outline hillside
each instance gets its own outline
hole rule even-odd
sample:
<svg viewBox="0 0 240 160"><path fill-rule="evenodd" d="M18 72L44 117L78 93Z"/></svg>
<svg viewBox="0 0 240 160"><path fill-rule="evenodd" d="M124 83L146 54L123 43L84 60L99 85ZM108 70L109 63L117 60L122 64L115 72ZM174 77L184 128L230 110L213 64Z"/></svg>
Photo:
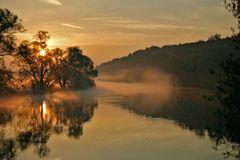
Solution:
<svg viewBox="0 0 240 160"><path fill-rule="evenodd" d="M99 71L100 79L105 80L116 81L135 82L139 82L144 81L143 74L148 71L154 71L154 73L163 73L172 77L177 81L179 85L187 87L198 87L211 88L213 87L218 76L210 74L209 70L214 70L219 76L220 72L218 64L229 56L229 54L236 52L234 45L233 39L229 38L218 40L202 41L191 43L182 44L159 47L154 46L143 50L139 50L125 57L114 59L111 61L104 63L97 67Z"/></svg>

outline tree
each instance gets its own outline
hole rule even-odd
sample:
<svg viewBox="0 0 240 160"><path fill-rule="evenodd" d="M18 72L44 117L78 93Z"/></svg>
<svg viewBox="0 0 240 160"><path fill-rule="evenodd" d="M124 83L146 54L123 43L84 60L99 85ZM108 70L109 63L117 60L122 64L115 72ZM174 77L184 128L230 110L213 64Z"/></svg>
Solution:
<svg viewBox="0 0 240 160"><path fill-rule="evenodd" d="M216 34L211 36L208 38L208 42L209 41L221 40L221 35L220 34Z"/></svg>
<svg viewBox="0 0 240 160"><path fill-rule="evenodd" d="M9 70L7 70L5 65L3 56L10 55L12 54L15 49L16 45L15 40L16 42L16 38L14 34L18 32L24 32L24 28L21 23L21 20L15 15L7 9L0 9L0 94L4 94L12 90L10 83L10 82L13 78L12 72Z"/></svg>
<svg viewBox="0 0 240 160"><path fill-rule="evenodd" d="M240 23L240 0L225 0L225 7L238 21L238 26Z"/></svg>
<svg viewBox="0 0 240 160"><path fill-rule="evenodd" d="M219 80L218 79L217 87L215 91L214 99L220 103L222 107L218 113L219 119L220 117L221 130L216 131L216 150L219 146L223 145L227 146L223 154L227 158L231 157L240 158L240 100L240 57L239 52L236 54L232 54L225 60L221 62L220 67L223 73ZM240 27L240 5L240 0L225 0L225 6L228 10L238 21L238 27ZM238 32L234 34L233 39L236 45L236 49L239 50L240 38L240 28L239 28Z"/></svg>
<svg viewBox="0 0 240 160"><path fill-rule="evenodd" d="M13 53L14 50L16 46L15 40L16 42L16 36L13 34L16 34L18 32L23 32L25 31L20 19L19 19L17 15L13 14L12 12L7 9L0 9L0 56L8 55L12 53Z"/></svg>
<svg viewBox="0 0 240 160"><path fill-rule="evenodd" d="M62 61L61 65L62 67L61 71L61 75L60 86L64 87L75 88L86 88L91 87L95 85L93 79L94 78L97 76L97 70L94 69L94 64L92 60L88 57L84 55L83 54L81 49L77 46L73 47L69 47L66 52L66 58Z"/></svg>
<svg viewBox="0 0 240 160"><path fill-rule="evenodd" d="M0 95L2 95L11 91L13 91L11 87L10 86L10 81L13 79L12 72L6 69L4 62L4 59L2 58L0 58Z"/></svg>
<svg viewBox="0 0 240 160"><path fill-rule="evenodd" d="M43 91L54 87L58 85L61 87L76 88L86 88L94 86L93 78L97 76L97 72L94 68L93 61L88 57L82 54L82 52L79 47L71 47L65 50L58 48L51 50L47 47L47 42L50 38L49 32L45 31L38 31L33 37L33 41L23 41L17 46L16 42L16 38L15 34L18 32L24 32L25 30L19 18L7 9L0 9L0 79L0 89L1 93L8 91L13 88L31 88L37 91ZM18 70L14 76L12 72L6 69L4 62L4 56L12 56L14 60L13 64L15 64Z"/></svg>
<svg viewBox="0 0 240 160"><path fill-rule="evenodd" d="M230 54L229 58L224 61L221 62L220 67L222 69L223 73L222 77L220 78L218 82L218 86L215 92L215 97L224 107L226 112L224 113L230 112L234 112L238 113L239 118L240 116L240 57L239 52L236 54ZM240 26L240 0L225 0L225 6L228 11L238 20L238 26ZM240 30L239 30L232 37L234 41L237 49L239 50L240 40Z"/></svg>
<svg viewBox="0 0 240 160"><path fill-rule="evenodd" d="M25 88L30 87L35 90L45 90L45 89L53 87L56 82L54 78L53 70L52 65L53 67L53 61L52 56L47 54L51 51L47 48L47 41L50 37L49 33L45 31L38 31L36 35L33 36L34 40L33 42L25 41L21 42L21 43L18 48L16 55L14 55L15 61L15 65L16 63L19 68L18 75L20 80L24 83ZM46 53L46 55L40 55L41 51L47 52Z"/></svg>
<svg viewBox="0 0 240 160"><path fill-rule="evenodd" d="M50 51L47 47L47 41L50 37L49 33L45 31L40 31L32 37L34 38L33 42L23 41L19 46L16 54L14 55L15 59L14 63L18 66L19 70L18 75L19 81L23 83L24 88L28 88L30 87L34 90L39 90L41 91L55 87L57 84L63 88L86 88L94 86L93 78L97 76L97 72L94 68L93 61L88 57L82 54L82 52L79 47L70 47L65 51L59 48L56 48ZM44 55L39 54L43 51Z"/></svg>

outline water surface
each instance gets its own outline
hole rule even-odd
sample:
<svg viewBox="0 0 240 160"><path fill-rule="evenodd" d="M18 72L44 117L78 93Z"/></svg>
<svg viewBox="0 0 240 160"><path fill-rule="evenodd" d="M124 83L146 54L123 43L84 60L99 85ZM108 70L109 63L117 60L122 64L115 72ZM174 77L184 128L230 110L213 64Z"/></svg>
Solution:
<svg viewBox="0 0 240 160"><path fill-rule="evenodd" d="M217 105L211 104L202 97L210 92L202 89L180 89L173 91L155 93L133 92L129 94L122 94L107 90L100 87L87 91L66 91L50 93L44 96L37 95L19 96L4 98L0 99L0 154L2 159L9 159L13 157L20 160L28 159L79 160L77 159L94 160L132 160L136 159L141 160L207 160L216 160L223 159L222 151L214 150L213 147L215 146L214 135L218 125L218 122L214 114L218 107Z"/></svg>

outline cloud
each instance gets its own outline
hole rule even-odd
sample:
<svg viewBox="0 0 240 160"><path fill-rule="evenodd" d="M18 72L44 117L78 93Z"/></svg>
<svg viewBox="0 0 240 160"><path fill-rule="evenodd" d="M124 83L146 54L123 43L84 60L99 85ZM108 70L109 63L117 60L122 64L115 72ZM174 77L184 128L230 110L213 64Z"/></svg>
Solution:
<svg viewBox="0 0 240 160"><path fill-rule="evenodd" d="M60 25L62 25L63 26L73 28L79 29L83 29L83 27L70 24L64 23Z"/></svg>
<svg viewBox="0 0 240 160"><path fill-rule="evenodd" d="M202 29L202 28L194 26L187 26L175 25L159 24L145 24L141 23L143 24L135 24L121 25L115 26L117 27L129 29L143 29L147 30L162 29Z"/></svg>
<svg viewBox="0 0 240 160"><path fill-rule="evenodd" d="M101 21L105 23L107 22L108 23L135 23L139 21L132 20L128 18L122 17L91 17L89 18L84 18L81 20L94 21Z"/></svg>
<svg viewBox="0 0 240 160"><path fill-rule="evenodd" d="M63 4L58 0L40 0L40 1L50 4L58 6L61 6Z"/></svg>
<svg viewBox="0 0 240 160"><path fill-rule="evenodd" d="M182 25L166 24L152 23L141 21L133 20L128 18L120 17L92 17L90 18L85 18L82 20L94 21L103 22L104 25L106 25L118 28L143 30L148 30L167 29L181 29L196 30L203 29L203 27L187 25Z"/></svg>

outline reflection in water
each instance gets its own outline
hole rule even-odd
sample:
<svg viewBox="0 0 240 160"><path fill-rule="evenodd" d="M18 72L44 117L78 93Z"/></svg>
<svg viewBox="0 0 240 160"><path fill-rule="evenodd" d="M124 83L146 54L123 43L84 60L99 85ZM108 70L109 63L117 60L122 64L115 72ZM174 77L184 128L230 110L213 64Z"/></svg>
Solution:
<svg viewBox="0 0 240 160"><path fill-rule="evenodd" d="M162 118L172 120L179 126L184 129L192 130L197 135L201 137L207 135L214 141L215 145L213 148L222 152L225 158L233 158L240 159L240 114L239 110L224 111L220 114L217 114L220 108L220 106L215 103L210 103L202 97L209 95L209 91L203 90L190 89L186 90L181 90L181 92L177 93L172 97L167 99L163 99L157 94L141 94L129 95L124 97L118 101L111 102L116 104L122 108L127 109L135 114L144 116L148 118Z"/></svg>
<svg viewBox="0 0 240 160"><path fill-rule="evenodd" d="M179 126L184 129L188 129L194 132L200 136L204 136L207 131L209 135L213 134L214 130L218 127L218 121L214 114L218 108L217 104L211 104L203 98L204 95L208 95L210 91L204 90L189 89L185 90L178 91L170 98L166 99L162 99L158 94L140 94L130 95L123 98L119 101L113 102L116 103L123 108L128 109L130 112L150 118L162 118L172 120Z"/></svg>
<svg viewBox="0 0 240 160"><path fill-rule="evenodd" d="M231 107L233 106L226 105L221 108L217 114L220 120L220 129L217 130L214 136L212 136L216 144L214 148L217 150L221 150L222 151L225 158L233 158L240 159L240 110L239 106L237 106Z"/></svg>
<svg viewBox="0 0 240 160"><path fill-rule="evenodd" d="M47 116L47 112L46 103L44 100L43 103L41 107L42 113L45 118Z"/></svg>
<svg viewBox="0 0 240 160"><path fill-rule="evenodd" d="M209 91L197 89L185 89L172 93L168 92L165 96L163 92L158 94L150 93L141 93L124 96L120 96L116 95L111 92L98 92L100 96L99 106L101 104L103 109L108 103L112 104L100 114L95 122L88 134L92 136L86 138L84 144L75 144L76 148L87 149L80 154L89 153L89 147L94 148L93 144L99 135L103 135L99 139L97 146L99 146L99 152L93 149L88 156L96 155L95 160L99 153L107 154L113 147L118 149L111 153L119 159L121 159L120 153L124 153L124 155L131 155L133 147L138 147L142 143L144 150L157 159L166 150L170 153L180 150L186 145L185 140L191 139L187 134L181 135L179 139L183 139L184 144L180 144L174 141L168 146L168 142L178 135L180 131L168 130L164 131L166 135L175 134L169 139L166 137L162 139L164 127L169 126L167 122L160 121L163 118L175 122L174 128L177 128L185 133L188 130L195 133L202 141L204 136L208 136L216 144L213 148L219 150L228 158L233 157L239 160L240 150L239 112L233 110L230 112L224 112L224 118L220 119L217 118L215 112L219 109L218 105L204 100L203 95L207 96ZM83 127L84 123L91 120L98 103L97 97L91 91L83 92L59 92L53 93L43 96L30 96L12 97L5 100L0 99L0 160L14 159L20 152L26 151L31 147L40 158L48 156L50 152L52 153L56 144L51 145L48 143L53 135L62 135L60 139L64 136L70 139L78 140L81 136L81 142L84 142L83 131ZM140 119L134 119L136 114L146 117L146 120L158 119L155 124L161 126L159 130L154 126L149 123L144 127ZM124 152L119 151L118 141L127 141L134 139L138 140L123 146ZM131 112L131 117L127 118L126 109ZM192 150L186 147L190 152L202 152L199 150ZM104 141L103 148L101 145L103 137L110 143ZM154 139L152 143L147 141L150 136ZM117 113L111 111L111 107L117 110ZM86 145L86 139L88 139L91 145ZM187 158L183 156L174 158L182 159ZM119 106L124 109L119 110L115 106ZM153 147L147 148L143 145L149 145ZM76 157L80 155L75 150ZM196 140L191 143L200 143ZM125 137L121 139L121 135L126 135ZM113 142L109 137L114 137ZM164 148L159 148L162 144ZM204 148L199 148L205 152ZM137 139L139 135L141 140ZM179 129L180 127L186 131ZM173 143L179 144L175 146ZM128 145L132 147L128 149Z"/></svg>
<svg viewBox="0 0 240 160"><path fill-rule="evenodd" d="M48 140L52 134L65 134L69 137L77 139L83 134L83 123L87 122L93 117L94 109L97 105L97 100L92 94L88 93L78 93L68 92L66 93L58 93L50 94L46 96L37 96L27 97L26 102L15 105L0 106L0 116L1 114L0 123L0 159L12 159L16 156L17 152L26 150L30 145L34 146L34 151L41 157L46 157L51 150L47 145ZM9 127L14 130L14 134L9 134ZM65 96L65 100L63 97L60 96ZM30 103L27 102L30 100Z"/></svg>

